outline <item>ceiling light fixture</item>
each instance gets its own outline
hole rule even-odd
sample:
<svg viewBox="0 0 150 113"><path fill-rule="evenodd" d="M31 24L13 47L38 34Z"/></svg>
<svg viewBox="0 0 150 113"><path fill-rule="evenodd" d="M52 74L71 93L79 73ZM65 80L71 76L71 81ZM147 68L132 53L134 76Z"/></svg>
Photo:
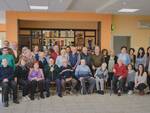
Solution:
<svg viewBox="0 0 150 113"><path fill-rule="evenodd" d="M34 5L30 5L30 9L33 10L48 10L48 6L40 6L36 5L38 6Z"/></svg>
<svg viewBox="0 0 150 113"><path fill-rule="evenodd" d="M119 10L118 11L118 12L125 13L133 13L139 11L139 9L133 9L123 8Z"/></svg>

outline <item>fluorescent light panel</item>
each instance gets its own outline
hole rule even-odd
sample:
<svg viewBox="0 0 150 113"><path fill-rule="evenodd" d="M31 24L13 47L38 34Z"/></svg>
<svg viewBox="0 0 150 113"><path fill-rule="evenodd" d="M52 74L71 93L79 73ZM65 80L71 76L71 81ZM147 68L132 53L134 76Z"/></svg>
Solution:
<svg viewBox="0 0 150 113"><path fill-rule="evenodd" d="M117 12L129 13L133 13L139 11L139 9L129 9L123 8L121 9Z"/></svg>
<svg viewBox="0 0 150 113"><path fill-rule="evenodd" d="M48 10L48 6L42 6L34 5L30 5L30 9L35 10Z"/></svg>

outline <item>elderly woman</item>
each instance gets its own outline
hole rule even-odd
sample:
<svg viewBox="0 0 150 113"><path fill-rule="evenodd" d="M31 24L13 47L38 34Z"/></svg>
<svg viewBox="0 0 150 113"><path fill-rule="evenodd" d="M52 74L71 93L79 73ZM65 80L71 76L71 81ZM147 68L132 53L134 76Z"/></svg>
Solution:
<svg viewBox="0 0 150 113"><path fill-rule="evenodd" d="M59 56L58 55L56 59L56 63L60 68L62 65L62 59L67 59L68 61L68 55L67 57L66 50L64 49L62 49Z"/></svg>
<svg viewBox="0 0 150 113"><path fill-rule="evenodd" d="M127 69L125 65L122 60L118 60L117 63L116 65L115 63L113 70L114 74L113 83L113 87L114 93L118 93L118 96L121 96L121 92L125 90L125 86L127 75ZM119 86L117 84L118 82Z"/></svg>
<svg viewBox="0 0 150 113"><path fill-rule="evenodd" d="M37 85L38 87L38 88L40 91L40 97L43 98L44 98L43 91L44 77L44 75L42 69L39 68L39 63L37 62L35 62L32 69L31 67L30 70L28 77L29 82L30 80L31 90L30 88L31 92L30 90L31 95L30 96L31 100L34 100L34 94L36 90Z"/></svg>

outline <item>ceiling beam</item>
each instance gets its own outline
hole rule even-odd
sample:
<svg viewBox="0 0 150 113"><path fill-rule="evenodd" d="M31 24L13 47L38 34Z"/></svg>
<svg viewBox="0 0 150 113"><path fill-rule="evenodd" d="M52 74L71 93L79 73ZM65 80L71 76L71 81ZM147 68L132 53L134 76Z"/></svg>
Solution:
<svg viewBox="0 0 150 113"><path fill-rule="evenodd" d="M114 4L118 2L120 0L110 0L102 6L98 7L96 10L97 14L98 13L104 10L108 7L109 7Z"/></svg>

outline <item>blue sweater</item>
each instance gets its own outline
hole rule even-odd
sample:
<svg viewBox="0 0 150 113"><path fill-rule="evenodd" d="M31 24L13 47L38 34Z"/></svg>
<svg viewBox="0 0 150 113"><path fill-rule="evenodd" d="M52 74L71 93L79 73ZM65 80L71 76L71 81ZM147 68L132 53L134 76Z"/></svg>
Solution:
<svg viewBox="0 0 150 113"><path fill-rule="evenodd" d="M84 77L92 76L92 74L90 68L86 65L78 65L75 71L75 75L77 78Z"/></svg>
<svg viewBox="0 0 150 113"><path fill-rule="evenodd" d="M69 56L69 62L72 67L77 67L75 66L79 65L80 61L80 55L77 53L74 54L70 53Z"/></svg>

